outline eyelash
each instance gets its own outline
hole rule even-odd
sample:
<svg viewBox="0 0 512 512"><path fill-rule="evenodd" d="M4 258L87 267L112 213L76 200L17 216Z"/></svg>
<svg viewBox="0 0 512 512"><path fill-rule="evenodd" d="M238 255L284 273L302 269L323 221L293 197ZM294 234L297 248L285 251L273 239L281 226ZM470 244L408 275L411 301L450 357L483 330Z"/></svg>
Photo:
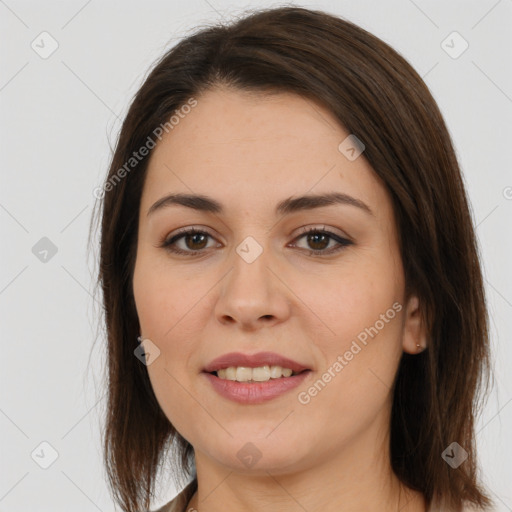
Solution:
<svg viewBox="0 0 512 512"><path fill-rule="evenodd" d="M310 256L321 256L328 255L339 252L348 246L353 245L353 242L349 240L324 229L314 228L316 227L304 228L301 232L295 239L295 241L312 233L317 233L328 236L331 239L335 240L339 245L336 247L329 250L312 250L302 249L308 251ZM203 253L208 249L203 249L195 251L191 250L185 251L172 246L180 239L188 235L199 234L204 234L213 238L209 233L203 230L199 230L194 228L184 228L171 238L161 240L158 246L174 254L180 254L192 257Z"/></svg>

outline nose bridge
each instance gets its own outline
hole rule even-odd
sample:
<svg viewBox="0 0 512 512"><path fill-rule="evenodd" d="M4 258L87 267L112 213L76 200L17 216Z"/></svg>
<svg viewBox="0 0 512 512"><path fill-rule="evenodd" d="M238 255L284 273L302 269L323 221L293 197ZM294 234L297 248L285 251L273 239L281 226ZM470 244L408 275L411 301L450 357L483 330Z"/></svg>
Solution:
<svg viewBox="0 0 512 512"><path fill-rule="evenodd" d="M254 236L246 236L235 248L232 260L233 269L227 279L225 286L225 291L230 295L232 299L236 299L240 304L245 303L250 304L256 301L267 300L270 293L272 274L268 268L271 264L268 244L259 235L260 243Z"/></svg>
<svg viewBox="0 0 512 512"><path fill-rule="evenodd" d="M273 260L269 244L261 239L266 233L262 229L259 242L254 236L246 236L235 248L233 252L231 269L222 284L220 293L216 307L216 314L220 321L230 320L245 325L251 325L261 319L268 321L270 319L281 320L287 315L287 302L284 289L280 285L272 266Z"/></svg>

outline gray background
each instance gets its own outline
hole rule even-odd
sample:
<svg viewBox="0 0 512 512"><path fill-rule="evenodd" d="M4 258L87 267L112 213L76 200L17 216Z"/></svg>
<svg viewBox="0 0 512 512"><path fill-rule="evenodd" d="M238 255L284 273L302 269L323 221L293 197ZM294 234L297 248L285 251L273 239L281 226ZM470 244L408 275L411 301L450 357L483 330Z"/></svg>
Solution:
<svg viewBox="0 0 512 512"><path fill-rule="evenodd" d="M101 430L104 402L102 336L98 332L100 306L93 293L97 239L90 254L86 253L89 224L95 198L92 194L107 170L110 153L130 101L153 62L168 48L198 25L239 14L247 7L278 6L279 2L228 2L223 0L161 1L44 1L0 0L0 140L2 184L0 195L1 236L0 303L2 338L0 417L0 511L114 511L107 489L101 459ZM483 259L491 320L495 386L477 428L483 478L492 491L500 511L512 510L511 468L512 442L512 372L506 370L512 361L512 302L511 245L512 181L510 147L512 139L512 0L452 1L401 0L385 1L341 1L300 3L302 7L321 8L351 20L383 39L402 54L426 80L444 115L454 141L467 185ZM470 44L466 51L454 59L441 44L455 30ZM40 33L47 30L59 48L45 59L30 46L49 51L51 41ZM169 500L177 491L169 481L154 506ZM59 455L47 470L39 466L52 462L52 448L39 443L48 442ZM462 48L460 40L448 39L452 53Z"/></svg>

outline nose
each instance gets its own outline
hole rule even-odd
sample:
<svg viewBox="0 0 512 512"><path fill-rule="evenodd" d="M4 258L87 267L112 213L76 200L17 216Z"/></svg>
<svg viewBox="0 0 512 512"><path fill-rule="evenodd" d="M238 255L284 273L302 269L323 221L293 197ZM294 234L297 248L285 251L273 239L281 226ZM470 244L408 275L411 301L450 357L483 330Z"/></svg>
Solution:
<svg viewBox="0 0 512 512"><path fill-rule="evenodd" d="M279 272L275 265L268 256L268 251L263 251L255 260L250 263L237 253L234 252L233 265L228 273L221 282L219 294L215 308L215 315L219 322L226 325L238 324L242 330L253 331L263 327L269 327L282 322L289 317L291 303L288 289L278 276Z"/></svg>

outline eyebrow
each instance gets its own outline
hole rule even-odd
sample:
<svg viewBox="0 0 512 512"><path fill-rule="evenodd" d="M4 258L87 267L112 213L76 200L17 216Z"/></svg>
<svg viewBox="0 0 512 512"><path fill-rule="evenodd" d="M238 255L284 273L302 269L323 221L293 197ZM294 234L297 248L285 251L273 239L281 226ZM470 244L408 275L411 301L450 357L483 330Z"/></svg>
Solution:
<svg viewBox="0 0 512 512"><path fill-rule="evenodd" d="M369 206L362 201L344 193L332 192L334 193L304 195L297 197L290 197L282 201L276 206L275 211L276 215L284 215L296 212L339 204L347 205L359 208L370 215L374 215ZM148 216L161 209L174 205L179 205L196 210L201 211L218 214L222 214L224 211L222 204L213 198L203 195L177 193L173 194L167 195L156 201L149 209L147 215Z"/></svg>

